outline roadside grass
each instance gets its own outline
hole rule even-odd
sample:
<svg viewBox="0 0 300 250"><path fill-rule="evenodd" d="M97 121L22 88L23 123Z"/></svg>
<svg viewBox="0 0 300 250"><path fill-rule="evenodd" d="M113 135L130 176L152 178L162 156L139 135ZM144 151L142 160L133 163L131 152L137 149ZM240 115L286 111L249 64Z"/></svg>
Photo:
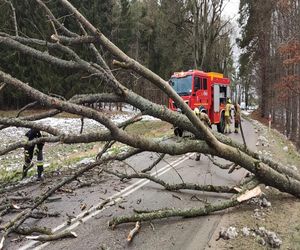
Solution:
<svg viewBox="0 0 300 250"><path fill-rule="evenodd" d="M12 170L0 169L0 184L3 184L13 182L20 180L22 174L21 172L21 168L18 170Z"/></svg>
<svg viewBox="0 0 300 250"><path fill-rule="evenodd" d="M126 131L132 134L143 136L148 137L146 138L155 137L159 137L168 136L173 134L172 125L163 121L153 120L155 121L142 121L131 125L126 128Z"/></svg>
<svg viewBox="0 0 300 250"><path fill-rule="evenodd" d="M300 249L300 218L299 214L300 208L300 200L288 194L283 193L273 188L266 187L262 189L268 199L272 205L270 208L262 208L257 205L245 203L235 208L229 210L229 212L224 216L220 225L222 227L234 226L240 229L247 226L249 228L256 229L259 227L264 227L268 230L275 232L283 242L281 249L285 249L296 250ZM268 131L268 128L264 126L262 130L260 125L258 133L268 138L270 143L269 147L263 147L259 146L257 150L265 150L271 153L274 161L281 160L279 161L287 166L297 166L300 172L300 156L293 144L283 135L276 130ZM270 249L270 246L263 246L258 242L258 238L252 236L244 237L239 230L239 236L232 240L220 240L216 245L217 249L239 249L244 250L255 249ZM254 209L258 209L258 213L262 214L261 218L255 218L254 213ZM288 147L288 151L282 150L286 146Z"/></svg>
<svg viewBox="0 0 300 250"><path fill-rule="evenodd" d="M270 132L269 131L271 138L272 136L276 144L274 147L279 149L275 150L276 156L276 158L280 159L284 164L294 165L295 166L300 170L300 155L293 143L290 141L283 135L276 130L271 129L273 130ZM288 147L288 151L284 151L283 149L286 145Z"/></svg>
<svg viewBox="0 0 300 250"><path fill-rule="evenodd" d="M44 171L46 176L58 171L63 173L74 167L81 161L88 158L94 159L104 144L104 142L93 142L95 143L83 144L72 144L68 145L60 144L46 144L44 150L45 164L46 166ZM149 138L154 137L158 138L168 136L173 133L171 125L165 122L156 120L150 121L141 121L131 125L126 128L129 133L142 136ZM6 168L0 168L0 184L4 185L13 183L18 181L21 179L23 162L23 157L19 157L19 159L12 159L15 164L19 163L19 168L7 170ZM109 151L112 153L120 153L128 147L121 143L115 143ZM28 171L28 177L36 175L36 168L35 166ZM9 160L0 158L0 165L4 166L12 162ZM23 154L23 151L14 151L18 154Z"/></svg>

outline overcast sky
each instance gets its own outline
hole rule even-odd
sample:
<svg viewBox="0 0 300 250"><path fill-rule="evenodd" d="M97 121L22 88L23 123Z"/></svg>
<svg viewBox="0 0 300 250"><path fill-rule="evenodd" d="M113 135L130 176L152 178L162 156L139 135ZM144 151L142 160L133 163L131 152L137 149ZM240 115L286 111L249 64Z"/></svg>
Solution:
<svg viewBox="0 0 300 250"><path fill-rule="evenodd" d="M233 19L232 22L232 24L234 28L234 30L232 34L232 43L234 44L233 51L234 60L236 64L238 63L238 59L240 52L240 51L235 42L235 40L239 35L239 30L237 21L238 17L238 13L240 0L225 0L225 3L226 5L224 9L224 13L227 17L228 16Z"/></svg>
<svg viewBox="0 0 300 250"><path fill-rule="evenodd" d="M231 17L234 17L236 20L237 16L239 7L240 0L225 0L225 3L226 5L224 10L225 14Z"/></svg>

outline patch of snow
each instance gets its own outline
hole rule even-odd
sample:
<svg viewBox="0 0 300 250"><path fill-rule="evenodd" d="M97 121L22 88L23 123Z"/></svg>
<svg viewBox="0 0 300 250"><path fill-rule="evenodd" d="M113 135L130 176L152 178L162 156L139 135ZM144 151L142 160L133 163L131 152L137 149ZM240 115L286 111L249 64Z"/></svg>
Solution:
<svg viewBox="0 0 300 250"><path fill-rule="evenodd" d="M221 229L219 233L220 238L222 238L226 240L231 239L233 239L237 237L238 236L238 232L237 228L230 226L230 227L226 229L227 228L221 228Z"/></svg>
<svg viewBox="0 0 300 250"><path fill-rule="evenodd" d="M255 197L248 201L250 202L247 203L254 204L260 206L261 209L265 207L271 207L271 202L270 202L265 198L267 197ZM255 212L254 217L260 217L261 214L259 214L260 210L259 209L255 209L254 212Z"/></svg>
<svg viewBox="0 0 300 250"><path fill-rule="evenodd" d="M255 230L256 234L263 238L271 247L275 248L279 248L282 244L282 240L277 236L275 232L266 230L264 227L259 227L258 230Z"/></svg>
<svg viewBox="0 0 300 250"><path fill-rule="evenodd" d="M292 165L289 167L295 171L298 171L298 169L295 165Z"/></svg>
<svg viewBox="0 0 300 250"><path fill-rule="evenodd" d="M79 134L81 127L81 118L62 118L50 117L35 122L48 126L51 126L59 130L64 133L69 134ZM4 147L8 144L13 142L22 141L22 140L26 141L25 133L30 129L26 128L9 127L0 131L0 137L2 140L2 146ZM110 118L114 124L119 124L135 116L135 115L140 112L134 111L130 112L124 112L112 115ZM106 128L98 122L91 119L84 119L84 124L83 133L94 131L99 129L100 130ZM145 115L141 117L145 121L147 121L160 120L149 115ZM126 106L126 111L131 109L131 107Z"/></svg>
<svg viewBox="0 0 300 250"><path fill-rule="evenodd" d="M247 227L243 227L242 230L241 229L243 235L247 237L248 236L250 235L250 229Z"/></svg>
<svg viewBox="0 0 300 250"><path fill-rule="evenodd" d="M283 149L283 151L288 152L288 146L284 146Z"/></svg>
<svg viewBox="0 0 300 250"><path fill-rule="evenodd" d="M271 202L269 202L265 197L263 198L262 198L261 202L261 206L264 207L271 207Z"/></svg>
<svg viewBox="0 0 300 250"><path fill-rule="evenodd" d="M257 142L261 144L261 146L268 146L269 145L269 141L265 138L267 137L265 137L261 135L260 135L257 140L259 141Z"/></svg>
<svg viewBox="0 0 300 250"><path fill-rule="evenodd" d="M91 158L85 158L80 161L76 163L78 164L76 165L87 164L94 163L95 161L95 159Z"/></svg>
<svg viewBox="0 0 300 250"><path fill-rule="evenodd" d="M125 104L124 106L123 104L122 111L124 112L136 114L140 112L140 110L137 110L139 109L133 107L133 106L129 104Z"/></svg>
<svg viewBox="0 0 300 250"><path fill-rule="evenodd" d="M152 121L157 120L157 121L161 120L152 116L147 115L143 115L142 118L142 120L147 121Z"/></svg>
<svg viewBox="0 0 300 250"><path fill-rule="evenodd" d="M266 244L265 240L263 240L265 239L259 236L257 239L257 242L263 246L267 245Z"/></svg>

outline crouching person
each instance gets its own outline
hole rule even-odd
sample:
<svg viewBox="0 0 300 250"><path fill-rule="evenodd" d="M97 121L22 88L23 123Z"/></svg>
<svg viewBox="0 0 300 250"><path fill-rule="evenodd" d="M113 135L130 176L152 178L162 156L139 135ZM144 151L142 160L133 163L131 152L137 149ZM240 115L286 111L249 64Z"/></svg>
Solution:
<svg viewBox="0 0 300 250"><path fill-rule="evenodd" d="M23 168L22 179L24 179L27 175L28 171L33 165L32 158L33 160L34 155L38 156L37 157L37 164L36 162L37 168L37 179L42 181L43 177L43 169L44 171L43 164L43 151L44 143L39 143L29 146L25 146L24 149L25 162ZM28 138L28 142L41 137L41 134L39 130L35 129L31 129L24 135Z"/></svg>
<svg viewBox="0 0 300 250"><path fill-rule="evenodd" d="M208 116L205 112L205 109L202 107L198 108L200 109L196 108L194 110L195 115L205 124L205 125L211 129L211 127L212 129L211 122ZM195 160L198 161L200 160L201 155L200 153L196 153L196 157Z"/></svg>

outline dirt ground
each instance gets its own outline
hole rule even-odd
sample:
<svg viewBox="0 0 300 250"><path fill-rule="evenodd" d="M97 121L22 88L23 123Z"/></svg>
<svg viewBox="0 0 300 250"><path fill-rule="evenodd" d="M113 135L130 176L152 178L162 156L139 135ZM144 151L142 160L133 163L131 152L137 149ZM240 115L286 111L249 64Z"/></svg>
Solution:
<svg viewBox="0 0 300 250"><path fill-rule="evenodd" d="M273 188L264 187L262 189L266 196L267 200L271 202L271 207L267 208L263 208L257 204L245 203L235 208L229 209L220 222L218 227L211 239L206 249L225 249L270 249L270 246L266 245L264 246L259 243L259 238L250 232L250 236L243 236L241 230L244 226L254 230L264 226L267 230L275 232L282 241L281 249L285 249L296 250L300 249L300 200L286 194L281 193ZM256 121L252 121L259 136L267 138L268 142L263 145L260 142L257 146L258 152L270 157L274 160L279 160L287 166L294 168L297 167L300 172L300 156L292 143L287 140L287 138L275 130L268 131L267 127ZM231 226L238 228L238 236L234 239L226 240L221 239L217 241L221 228L227 228Z"/></svg>

